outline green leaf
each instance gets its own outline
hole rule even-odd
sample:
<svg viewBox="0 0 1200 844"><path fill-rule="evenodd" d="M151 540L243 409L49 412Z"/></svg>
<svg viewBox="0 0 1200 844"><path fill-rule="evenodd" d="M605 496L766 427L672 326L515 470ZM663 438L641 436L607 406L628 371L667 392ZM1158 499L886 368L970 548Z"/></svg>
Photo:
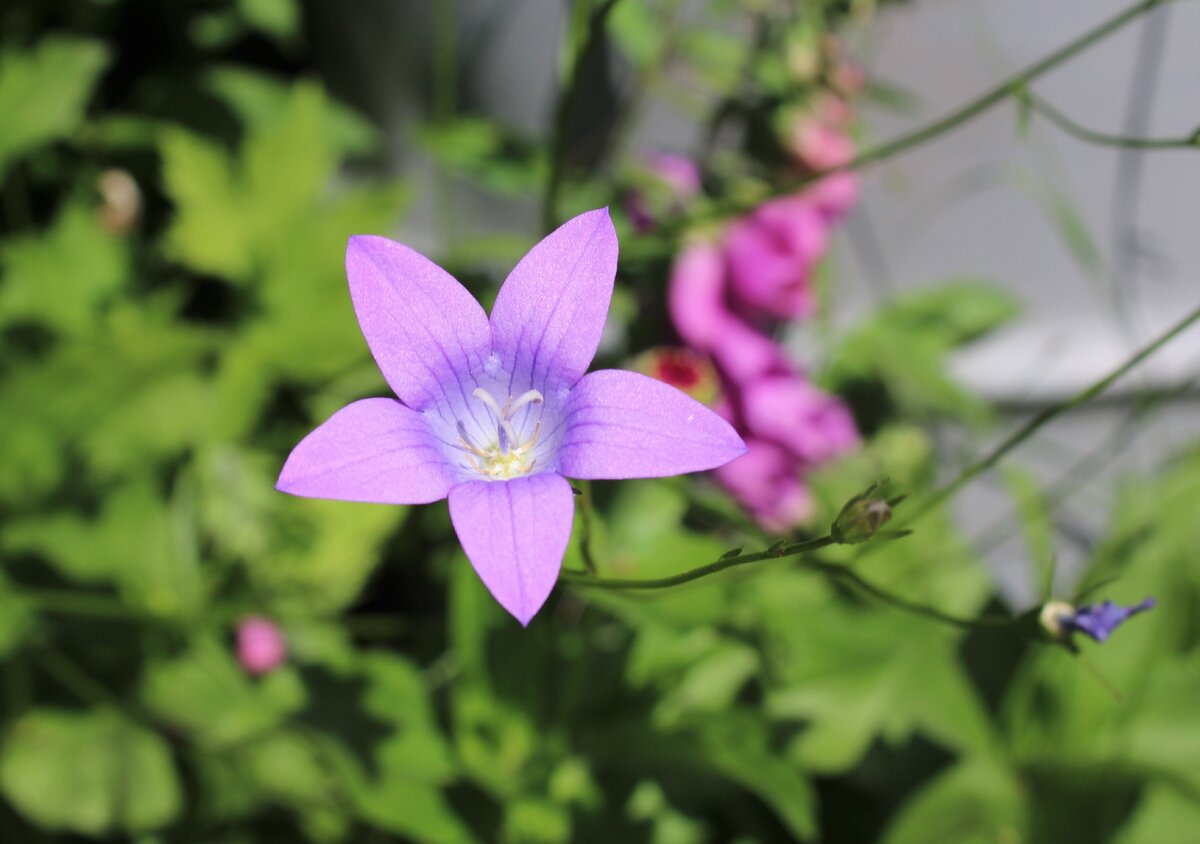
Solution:
<svg viewBox="0 0 1200 844"><path fill-rule="evenodd" d="M1062 193L1047 187L1039 182L1041 189L1036 191L1035 195L1079 265L1085 272L1094 277L1098 277L1104 269L1104 260L1087 226L1079 212Z"/></svg>
<svg viewBox="0 0 1200 844"><path fill-rule="evenodd" d="M38 553L65 576L84 583L114 583L130 606L163 617L195 617L200 613L204 597L194 537L180 526L149 480L142 478L118 487L109 495L98 518L87 519L64 512L16 519L0 533L0 548Z"/></svg>
<svg viewBox="0 0 1200 844"><path fill-rule="evenodd" d="M294 0L237 0L238 9L251 28L256 29L280 41L288 41L298 37L300 22L300 10Z"/></svg>
<svg viewBox="0 0 1200 844"><path fill-rule="evenodd" d="M210 638L197 640L188 651L173 659L151 662L146 668L142 685L142 698L146 706L161 719L199 745L212 749L227 748L268 733L302 708L306 700L306 692L296 672L289 667L282 667L257 680L248 676L235 661L230 647Z"/></svg>
<svg viewBox="0 0 1200 844"><path fill-rule="evenodd" d="M173 821L181 809L181 790L169 748L163 739L108 708L82 713L47 710L29 712L12 725L0 757L0 786L13 806L27 818L47 830L106 836L116 832L140 832L159 828Z"/></svg>
<svg viewBox="0 0 1200 844"><path fill-rule="evenodd" d="M1026 837L1025 798L1021 784L1011 773L984 760L958 764L926 786L901 808L882 840L886 844L926 844L944 841L959 844L993 844L997 842L1031 840Z"/></svg>
<svg viewBox="0 0 1200 844"><path fill-rule="evenodd" d="M73 202L64 208L50 229L45 234L24 236L6 241L0 247L0 325L21 321L35 321L59 332L79 333L92 327L97 307L126 281L129 273L128 251L125 243L102 229L95 210Z"/></svg>
<svg viewBox="0 0 1200 844"><path fill-rule="evenodd" d="M720 718L705 725L700 731L700 749L706 760L729 778L751 791L768 804L793 835L802 840L812 839L817 832L815 812L815 796L805 775L782 755L772 750L769 744L769 728L757 713L743 709L735 709Z"/></svg>
<svg viewBox="0 0 1200 844"><path fill-rule="evenodd" d="M222 65L206 70L202 77L202 84L232 108L242 125L253 131L263 130L285 118L292 95L291 83L284 78L272 76L237 65ZM367 119L337 100L325 99L323 107L323 115L320 123L327 143L344 154L366 154L373 149L378 140L378 130Z"/></svg>
<svg viewBox="0 0 1200 844"><path fill-rule="evenodd" d="M1114 840L1114 844L1192 844L1196 829L1200 828L1200 805L1193 796L1166 784L1156 784L1147 789L1142 795L1128 823Z"/></svg>
<svg viewBox="0 0 1200 844"><path fill-rule="evenodd" d="M658 65L666 44L665 33L649 4L640 0L628 0L617 4L608 17L608 30L617 46L634 67L644 71Z"/></svg>
<svg viewBox="0 0 1200 844"><path fill-rule="evenodd" d="M250 124L248 136L235 158L210 142L180 130L165 134L162 143L165 189L176 205L176 216L166 238L168 251L174 258L199 270L217 274L235 283L249 284L259 264L294 244L296 223L312 214L335 169L338 157L327 132L327 99L319 87L302 81L293 87L284 107L271 116L275 119Z"/></svg>
<svg viewBox="0 0 1200 844"><path fill-rule="evenodd" d="M247 572L255 586L278 606L289 606L306 613L326 613L341 610L357 597L367 579L381 563L379 551L384 540L399 526L408 511L394 506L339 502L276 496L277 540L268 553L245 559Z"/></svg>
<svg viewBox="0 0 1200 844"><path fill-rule="evenodd" d="M464 117L423 127L416 140L448 172L466 177L489 189L501 194L524 195L539 187L546 177L547 163L545 150L537 143L498 122L472 117Z"/></svg>
<svg viewBox="0 0 1200 844"><path fill-rule="evenodd" d="M1018 309L1008 294L979 281L963 280L908 294L892 300L851 331L832 350L827 377L836 389L865 380L877 380L907 416L950 415L978 419L986 418L987 408L947 376L947 358L952 350L991 331L1013 317Z"/></svg>
<svg viewBox="0 0 1200 844"><path fill-rule="evenodd" d="M854 767L877 737L899 744L918 731L950 748L963 751L985 748L993 738L986 714L955 656L960 634L929 624L917 624L909 616L893 611L855 612L837 604L805 609L803 635L780 655L788 658L779 689L768 694L767 711L778 722L807 722L807 728L794 739L790 753L805 767L834 774Z"/></svg>
<svg viewBox="0 0 1200 844"><path fill-rule="evenodd" d="M399 657L380 652L367 654L361 668L368 685L362 701L365 714L392 727L392 731L373 745L368 765L352 764L348 756L342 756L343 774L349 784L349 795L357 813L371 824L406 837L435 844L473 841L473 837L444 798L441 786L451 778L455 769L445 740L435 721L423 677L412 664Z"/></svg>
<svg viewBox="0 0 1200 844"><path fill-rule="evenodd" d="M0 113L6 117L0 121L0 178L14 161L37 147L69 136L83 120L86 103L92 89L109 60L108 50L98 42L56 35L46 37L30 50L18 51L10 46L0 52Z"/></svg>

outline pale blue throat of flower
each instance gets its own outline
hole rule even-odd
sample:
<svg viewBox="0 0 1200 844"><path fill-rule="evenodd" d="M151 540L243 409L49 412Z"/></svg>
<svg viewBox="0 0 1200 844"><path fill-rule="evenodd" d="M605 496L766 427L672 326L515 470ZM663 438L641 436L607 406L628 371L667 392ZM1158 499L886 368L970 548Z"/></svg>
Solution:
<svg viewBox="0 0 1200 844"><path fill-rule="evenodd" d="M513 421L519 412L535 405L544 405L544 398L538 390L530 389L516 397L509 396L502 408L492 393L479 386L472 392L472 396L482 402L490 411L495 424L495 434L487 438L474 438L462 420L457 421L458 444L463 450L467 462L459 466L473 471L487 480L505 480L529 474L537 467L538 457L534 452L539 440L541 428L540 414L534 423L532 433L528 432L529 413L523 414L525 420L519 432Z"/></svg>

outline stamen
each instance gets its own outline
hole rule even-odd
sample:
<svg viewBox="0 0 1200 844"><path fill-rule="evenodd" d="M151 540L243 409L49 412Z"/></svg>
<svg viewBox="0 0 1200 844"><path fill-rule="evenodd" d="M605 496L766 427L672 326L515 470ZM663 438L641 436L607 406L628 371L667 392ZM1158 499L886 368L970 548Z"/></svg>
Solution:
<svg viewBox="0 0 1200 844"><path fill-rule="evenodd" d="M543 403L544 397L538 390L530 389L514 400L510 396L511 408L506 404L506 416L510 417L519 409L525 405L531 403Z"/></svg>

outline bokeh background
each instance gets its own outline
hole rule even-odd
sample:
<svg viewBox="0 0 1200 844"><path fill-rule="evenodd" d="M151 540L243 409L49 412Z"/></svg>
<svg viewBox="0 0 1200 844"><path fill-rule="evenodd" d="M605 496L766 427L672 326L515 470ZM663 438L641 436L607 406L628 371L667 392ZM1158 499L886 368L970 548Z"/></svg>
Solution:
<svg viewBox="0 0 1200 844"><path fill-rule="evenodd" d="M821 551L821 565L849 567L880 593L793 559L751 565L675 589L633 594L562 585L526 630L493 603L455 541L444 503L411 509L291 498L272 489L283 459L303 434L351 399L388 393L356 326L341 263L349 234L384 234L423 250L489 304L510 266L551 227L577 211L609 204L622 239L622 263L600 364L643 369L732 412L743 433L774 448L765 478L751 473L591 485L564 567L581 570L584 534L601 575L650 578L690 569L732 551L823 535L847 498L885 476L911 513L1028 418L1086 389L1196 306L1200 247L1199 53L1200 3L1141 3L1126 25L962 127L855 172L849 201L818 214L820 247L779 246L810 303L793 311L747 306L734 243L780 195L816 207L812 176L946 114L1126 8L1121 2L784 2L780 0L440 0L428 3L312 0L6 0L0 16L0 841L182 842L926 842L1191 844L1200 825L1199 460L1195 386L1200 330L1186 331L1100 398L1058 417L895 542ZM704 246L730 289L721 311L783 351L787 379L810 404L762 407L773 435L746 416L742 349L699 344L668 291L686 291ZM1051 642L1035 625L1045 601L1143 600L1159 600L1106 642ZM690 161L692 176L672 180L657 154ZM1121 138L1164 140L1159 149L1131 149Z"/></svg>

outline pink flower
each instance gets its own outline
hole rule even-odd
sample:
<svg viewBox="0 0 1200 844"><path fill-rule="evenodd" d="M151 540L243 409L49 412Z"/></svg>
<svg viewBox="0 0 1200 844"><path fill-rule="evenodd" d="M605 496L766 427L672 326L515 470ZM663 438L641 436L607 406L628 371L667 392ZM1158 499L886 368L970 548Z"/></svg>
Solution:
<svg viewBox="0 0 1200 844"><path fill-rule="evenodd" d="M859 191L859 180L856 174L848 171L839 171L825 176L805 189L803 194L820 212L827 222L832 225L841 221L847 216L857 200Z"/></svg>
<svg viewBox="0 0 1200 844"><path fill-rule="evenodd" d="M812 514L813 504L811 494L800 478L800 467L796 458L785 449L769 441L746 437L747 453L716 470L717 479L747 510L753 518L766 529L773 532L782 532L806 520Z"/></svg>
<svg viewBox="0 0 1200 844"><path fill-rule="evenodd" d="M855 145L847 130L853 116L853 110L845 99L831 95L823 95L818 98L811 110L794 120L786 143L789 149L799 162L809 169L817 172L845 166L855 158Z"/></svg>
<svg viewBox="0 0 1200 844"><path fill-rule="evenodd" d="M725 379L736 382L787 367L786 358L775 343L749 326L731 310L727 301L729 278L726 256L718 244L708 241L693 241L678 255L672 268L668 291L668 310L679 336L690 346L711 356Z"/></svg>
<svg viewBox="0 0 1200 844"><path fill-rule="evenodd" d="M766 438L782 445L807 464L822 463L857 446L860 439L854 420L848 408L838 399L825 393L798 376L775 375L759 379L742 386L740 406L745 428L751 436Z"/></svg>
<svg viewBox="0 0 1200 844"><path fill-rule="evenodd" d="M829 224L821 209L804 193L768 202L730 226L725 241L732 299L751 314L787 319L810 315L816 311L817 303L810 282L811 273L827 250Z"/></svg>
<svg viewBox="0 0 1200 844"><path fill-rule="evenodd" d="M725 257L718 243L702 240L697 240L686 245L673 264L669 281L667 307L676 329L682 339L694 348L709 351L727 326L730 318L726 297Z"/></svg>
<svg viewBox="0 0 1200 844"><path fill-rule="evenodd" d="M287 656L287 644L280 629L271 621L263 617L254 616L244 619L239 625L237 631L237 653L239 662L245 670L254 675L260 675L268 673L283 663Z"/></svg>

